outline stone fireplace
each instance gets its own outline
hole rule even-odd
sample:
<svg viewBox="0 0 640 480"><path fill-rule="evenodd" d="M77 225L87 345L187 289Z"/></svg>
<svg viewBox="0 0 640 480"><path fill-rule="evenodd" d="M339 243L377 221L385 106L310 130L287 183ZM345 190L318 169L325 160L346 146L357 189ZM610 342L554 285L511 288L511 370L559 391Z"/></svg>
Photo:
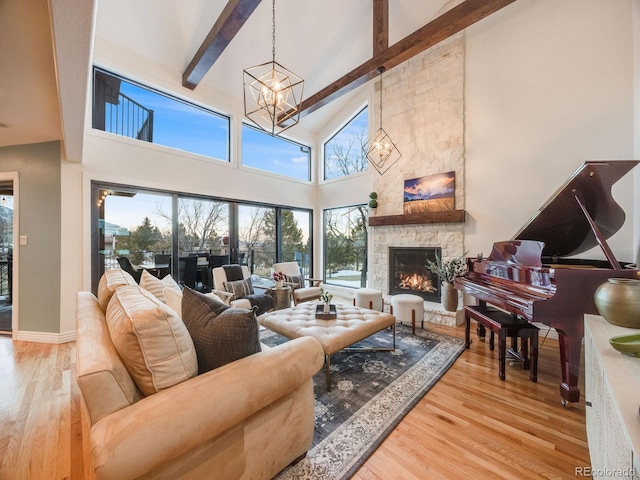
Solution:
<svg viewBox="0 0 640 480"><path fill-rule="evenodd" d="M450 325L458 323L455 312L444 311L439 300L439 283L436 278L429 279L438 288L438 292L421 292L421 287L410 292L394 290L396 272L390 272L392 248L407 254L415 250L439 251L442 259L449 260L465 253L464 241L465 203L464 199L465 177L464 148L464 33L460 33L419 54L385 73L383 95L385 103L384 118L385 129L394 140L403 157L383 175L374 174L372 188L377 195L377 208L369 210L369 286L381 290L388 302L391 295L399 293L413 293L425 299L425 321ZM414 215L404 213L404 180L455 171L455 193L454 210L463 214L458 216L449 212L437 212ZM376 82L369 122L375 125L379 123L377 99L380 83ZM408 261L415 265L424 264L422 258Z"/></svg>
<svg viewBox="0 0 640 480"><path fill-rule="evenodd" d="M426 267L427 260L435 261L435 255L441 256L441 249L437 247L433 248L389 247L389 294L412 294L420 296L427 301L436 302L440 301L440 283L438 277Z"/></svg>

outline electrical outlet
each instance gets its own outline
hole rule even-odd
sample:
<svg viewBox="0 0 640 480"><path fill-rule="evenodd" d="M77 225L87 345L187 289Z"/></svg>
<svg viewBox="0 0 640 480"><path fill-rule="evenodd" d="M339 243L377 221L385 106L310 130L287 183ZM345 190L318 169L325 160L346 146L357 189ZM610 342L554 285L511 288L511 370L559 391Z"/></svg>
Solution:
<svg viewBox="0 0 640 480"><path fill-rule="evenodd" d="M28 243L28 239L27 235L20 235L19 240L19 244L22 246L26 246Z"/></svg>

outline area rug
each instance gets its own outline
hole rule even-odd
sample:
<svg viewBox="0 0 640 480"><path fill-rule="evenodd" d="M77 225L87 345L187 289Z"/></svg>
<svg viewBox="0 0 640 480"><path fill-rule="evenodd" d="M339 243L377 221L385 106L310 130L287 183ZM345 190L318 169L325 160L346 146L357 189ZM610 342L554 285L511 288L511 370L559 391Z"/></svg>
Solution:
<svg viewBox="0 0 640 480"><path fill-rule="evenodd" d="M275 479L282 480L298 480L307 479L338 480L350 478L425 394L442 376L464 350L464 343L462 339L418 329L415 336L411 334L411 328L398 323L396 337L396 350L392 352L352 352L342 351L331 356L331 371L332 391L327 393L324 367L314 377L315 407L315 434L312 446L304 460L280 473ZM386 329L353 346L355 347L392 346L391 329ZM288 340L268 330L262 330L262 342L271 347Z"/></svg>

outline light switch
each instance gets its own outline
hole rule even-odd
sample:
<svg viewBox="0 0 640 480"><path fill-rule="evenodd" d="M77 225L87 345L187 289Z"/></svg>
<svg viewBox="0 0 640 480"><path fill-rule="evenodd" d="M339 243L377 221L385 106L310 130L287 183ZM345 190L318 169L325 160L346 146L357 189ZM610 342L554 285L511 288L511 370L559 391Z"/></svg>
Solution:
<svg viewBox="0 0 640 480"><path fill-rule="evenodd" d="M28 244L28 240L27 235L20 235L19 239L19 243L21 246L25 246Z"/></svg>

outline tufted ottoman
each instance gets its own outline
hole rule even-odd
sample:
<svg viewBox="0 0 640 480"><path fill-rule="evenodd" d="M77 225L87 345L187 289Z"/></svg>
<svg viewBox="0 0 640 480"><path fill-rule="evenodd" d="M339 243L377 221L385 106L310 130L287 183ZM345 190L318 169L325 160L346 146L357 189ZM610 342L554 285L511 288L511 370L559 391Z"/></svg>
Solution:
<svg viewBox="0 0 640 480"><path fill-rule="evenodd" d="M360 307L367 308L380 311L383 311L383 300L382 293L379 289L365 288L360 288L355 290L354 296L353 305Z"/></svg>
<svg viewBox="0 0 640 480"><path fill-rule="evenodd" d="M332 320L324 320L315 318L316 302L307 302L294 307L265 313L258 317L258 322L263 326L289 339L307 336L315 337L322 345L325 356L325 363L327 390L330 391L330 359L331 355L375 333L388 327L393 328L393 348L385 348L347 349L354 350L395 351L395 317L390 314L348 305L336 305L337 318Z"/></svg>
<svg viewBox="0 0 640 480"><path fill-rule="evenodd" d="M391 313L395 315L399 322L410 322L412 326L412 332L415 336L415 329L416 321L420 319L422 328L424 328L424 300L419 296L411 294L398 294L391 297Z"/></svg>

